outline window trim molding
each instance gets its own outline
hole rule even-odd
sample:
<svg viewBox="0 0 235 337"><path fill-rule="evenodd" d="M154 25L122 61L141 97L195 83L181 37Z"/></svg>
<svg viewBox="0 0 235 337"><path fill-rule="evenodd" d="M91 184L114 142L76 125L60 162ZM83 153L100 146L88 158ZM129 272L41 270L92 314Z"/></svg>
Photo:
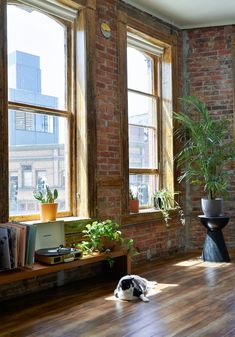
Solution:
<svg viewBox="0 0 235 337"><path fill-rule="evenodd" d="M78 172L76 181L77 187L77 192L74 196L74 203L76 206L76 215L86 218L92 217L96 217L97 213L97 161L96 138L96 103L95 99L96 95L95 74L96 70L95 64L95 52L94 54L96 39L96 0L88 0L86 8L80 12L77 23L77 36L75 37L77 49L84 50L81 54L77 53L78 56L76 60L77 69L81 69L78 65L82 65L83 71L77 71L75 75L79 90L77 90L76 109L80 113L77 114L75 122L76 128L74 129L76 141L75 153L80 154L74 158L74 169Z"/></svg>
<svg viewBox="0 0 235 337"><path fill-rule="evenodd" d="M128 114L127 91L127 19L128 21L127 14L123 11L118 9L117 22L117 40L120 42L117 44L119 76L118 79L119 94L120 122L121 127L120 128L121 135L120 138L121 142L120 146L121 150L121 175L122 179L121 194L121 215L130 213L129 212L129 164L128 157L129 153L128 142Z"/></svg>
<svg viewBox="0 0 235 337"><path fill-rule="evenodd" d="M17 2L24 4L27 6L33 7L36 9L40 9L47 13L48 14L54 15L59 18L65 19L67 21L73 22L76 18L78 13L77 12L77 7L76 9L66 5L59 2L54 2L46 0L43 1L39 0L18 0Z"/></svg>
<svg viewBox="0 0 235 337"><path fill-rule="evenodd" d="M1 161L0 170L0 201L1 199L0 208L0 221L5 223L8 219L9 208L8 203L8 196L9 192L8 183L9 178L8 169L8 101L8 85L7 62L7 29L6 22L7 18L6 5L7 4L6 0L2 0L0 3L0 22L2 22L2 29L0 29L0 48L1 52L0 57L0 67L1 71L0 84L0 140L0 163Z"/></svg>

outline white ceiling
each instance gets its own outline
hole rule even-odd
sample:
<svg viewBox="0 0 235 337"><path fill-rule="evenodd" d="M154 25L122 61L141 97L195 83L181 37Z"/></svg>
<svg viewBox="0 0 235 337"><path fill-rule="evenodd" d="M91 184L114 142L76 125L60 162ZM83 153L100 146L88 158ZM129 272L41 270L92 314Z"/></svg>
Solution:
<svg viewBox="0 0 235 337"><path fill-rule="evenodd" d="M124 0L125 2L145 11L159 18L180 28L184 29L200 27L220 26L223 25L235 24L235 0Z"/></svg>

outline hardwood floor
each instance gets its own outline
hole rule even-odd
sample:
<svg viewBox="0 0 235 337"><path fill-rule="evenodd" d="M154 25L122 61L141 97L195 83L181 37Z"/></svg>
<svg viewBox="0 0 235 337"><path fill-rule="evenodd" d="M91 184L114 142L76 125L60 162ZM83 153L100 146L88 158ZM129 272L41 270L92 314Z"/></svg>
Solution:
<svg viewBox="0 0 235 337"><path fill-rule="evenodd" d="M150 280L156 280L158 284L149 295L150 303L145 303L141 301L127 302L115 300L112 295L116 282L109 282L102 280L89 280L85 282L51 290L9 302L0 304L0 337L109 337L168 337L172 336L179 337L235 337L235 259L233 258L231 263L203 263L198 256L176 258L161 262L153 261L136 267L133 271Z"/></svg>

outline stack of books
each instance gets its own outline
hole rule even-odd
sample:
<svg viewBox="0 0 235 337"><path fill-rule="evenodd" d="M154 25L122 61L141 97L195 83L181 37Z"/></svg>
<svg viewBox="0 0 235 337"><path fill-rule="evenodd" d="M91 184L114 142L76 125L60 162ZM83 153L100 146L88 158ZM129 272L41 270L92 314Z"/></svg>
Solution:
<svg viewBox="0 0 235 337"><path fill-rule="evenodd" d="M0 224L0 271L15 269L22 267L32 267L34 260L35 247L36 237L36 226L32 225L16 223L7 223L3 224Z"/></svg>

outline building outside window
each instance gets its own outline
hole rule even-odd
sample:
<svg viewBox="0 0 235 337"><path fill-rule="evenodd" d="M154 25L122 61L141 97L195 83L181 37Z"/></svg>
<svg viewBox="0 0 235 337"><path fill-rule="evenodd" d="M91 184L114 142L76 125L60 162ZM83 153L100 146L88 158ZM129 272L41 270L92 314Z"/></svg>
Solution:
<svg viewBox="0 0 235 337"><path fill-rule="evenodd" d="M41 184L43 178L52 188L58 188L60 211L70 213L70 161L71 153L69 147L69 121L72 112L70 108L72 97L68 83L72 79L67 60L72 58L72 50L67 40L73 35L71 23L61 19L51 13L49 15L40 8L40 0L38 9L30 6L30 1L15 1L13 5L10 1L7 7L8 71L9 140L9 172L21 172L22 184L18 184L18 177L9 174L9 192L10 216L19 215L28 215L34 213L37 209L37 202L33 197L33 191L37 185L39 179ZM61 172L64 172L64 185L60 181ZM29 160L33 165L25 165Z"/></svg>
<svg viewBox="0 0 235 337"><path fill-rule="evenodd" d="M163 48L159 46L149 43L143 39L128 32L127 66L128 72L128 112L129 134L129 187L134 194L138 196L141 208L148 208L152 207L153 193L159 188L160 182L160 170L159 163L161 159L159 150L160 144L160 116L161 94L161 56L163 52Z"/></svg>

